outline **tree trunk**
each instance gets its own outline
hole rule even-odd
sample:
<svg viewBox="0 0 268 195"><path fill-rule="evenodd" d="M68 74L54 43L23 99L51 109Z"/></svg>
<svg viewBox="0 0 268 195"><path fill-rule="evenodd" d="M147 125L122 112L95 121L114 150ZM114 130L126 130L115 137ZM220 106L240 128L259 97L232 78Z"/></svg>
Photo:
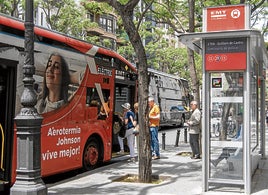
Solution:
<svg viewBox="0 0 268 195"><path fill-rule="evenodd" d="M194 98L197 102L200 102L199 84L199 80L198 80L196 71L194 55L194 51L188 48L187 49L188 56L189 68L191 81L192 85L192 89Z"/></svg>
<svg viewBox="0 0 268 195"><path fill-rule="evenodd" d="M127 9L130 7L125 7L119 10L119 14L121 15L124 27L129 37L131 43L134 48L138 61L137 65L138 75L138 92L139 96L138 100L139 104L139 124L140 128L139 135L139 149L138 153L139 157L139 181L145 183L152 183L152 172L151 147L150 142L151 144L148 119L149 108L148 104L149 84L149 80L147 68L147 60L144 47L140 36L137 29L135 27L133 20L133 9Z"/></svg>
<svg viewBox="0 0 268 195"><path fill-rule="evenodd" d="M192 84L192 88L194 97L196 101L200 103L199 83L199 81L197 77L195 63L194 55L194 51L188 48L189 49L187 49L189 66L190 76ZM195 6L195 0L188 0L189 6L189 32L194 32L195 30L194 14Z"/></svg>
<svg viewBox="0 0 268 195"><path fill-rule="evenodd" d="M138 61L137 65L138 77L138 92L139 96L138 100L139 104L139 116L138 114L139 120L139 153L138 151L139 158L139 181L145 183L152 183L152 173L151 150L150 144L151 142L150 137L148 116L149 112L148 100L149 88L149 80L147 68L147 60L144 47L142 43L142 40L135 25L133 21L134 15L134 8L136 7L140 0L131 0L127 3L123 5L119 2L115 0L111 1L112 0L96 0L99 2L105 2L114 8L118 12L122 19L124 27L137 56Z"/></svg>

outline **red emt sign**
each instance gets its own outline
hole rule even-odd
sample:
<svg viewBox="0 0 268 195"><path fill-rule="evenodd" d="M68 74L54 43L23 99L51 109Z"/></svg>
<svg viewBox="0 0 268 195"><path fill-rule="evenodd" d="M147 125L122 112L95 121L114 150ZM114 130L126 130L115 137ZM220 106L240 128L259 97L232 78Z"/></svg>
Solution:
<svg viewBox="0 0 268 195"><path fill-rule="evenodd" d="M250 21L250 15L249 6L248 4L244 4L242 5L237 5L225 6L215 7L205 8L203 11L203 32L219 31L230 30L236 30L249 29Z"/></svg>

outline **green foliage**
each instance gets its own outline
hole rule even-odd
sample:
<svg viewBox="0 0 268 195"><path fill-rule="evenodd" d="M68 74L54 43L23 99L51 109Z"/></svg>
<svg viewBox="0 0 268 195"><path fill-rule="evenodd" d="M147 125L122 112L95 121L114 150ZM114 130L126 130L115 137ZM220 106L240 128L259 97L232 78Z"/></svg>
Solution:
<svg viewBox="0 0 268 195"><path fill-rule="evenodd" d="M123 56L127 59L133 62L134 62L134 60L136 57L134 53L134 50L131 44L130 43L129 41L126 45L120 46L117 51L117 52Z"/></svg>
<svg viewBox="0 0 268 195"><path fill-rule="evenodd" d="M10 1L4 0L0 0L0 11L1 13L10 14L12 9L12 2Z"/></svg>
<svg viewBox="0 0 268 195"><path fill-rule="evenodd" d="M91 36L93 37L89 36L87 36L86 35L85 40L96 45L101 45L101 43L98 36Z"/></svg>
<svg viewBox="0 0 268 195"><path fill-rule="evenodd" d="M265 47L268 53L268 42L265 42Z"/></svg>
<svg viewBox="0 0 268 195"><path fill-rule="evenodd" d="M152 14L152 18L158 23L167 24L174 26L174 28L169 28L173 30L169 32L173 33L175 31L179 32L183 32L187 31L188 25L188 1L186 0L164 0L160 2L156 1L155 1L153 5L153 10L150 10Z"/></svg>
<svg viewBox="0 0 268 195"><path fill-rule="evenodd" d="M51 29L70 35L80 38L82 38L85 31L88 27L89 26L89 22L87 18L85 18L86 14L86 13L85 9L81 6L80 6L73 0L60 0L56 1L52 0L47 0L45 1L39 0L38 5L42 8L45 13L47 18L47 22L49 25Z"/></svg>
<svg viewBox="0 0 268 195"><path fill-rule="evenodd" d="M81 3L86 10L92 13L97 14L102 14L111 12L114 10L106 3L99 3L94 1L82 0L81 1Z"/></svg>
<svg viewBox="0 0 268 195"><path fill-rule="evenodd" d="M23 2L23 0L4 0L0 0L0 12L5 14L10 15L14 17L18 17L19 15L19 9L20 11L19 7L21 6L21 1Z"/></svg>
<svg viewBox="0 0 268 195"><path fill-rule="evenodd" d="M174 38L174 31L184 32L188 25L188 5L187 0L163 0L161 4L155 0L152 6L154 9L147 12L144 17L142 24L140 25L139 32L140 36L146 41L145 48L147 58L148 66L155 69L174 74L178 75L184 78L190 78L187 51L186 47L179 47L176 36ZM134 62L136 58L132 47L129 42L127 45L119 47L118 52L122 55L127 59ZM196 60L197 64L198 73L198 77L200 78L203 76L201 75L202 61L200 60ZM136 10L136 19L142 16L143 13L137 10L141 10L141 8L137 6ZM127 39L125 33L120 33L122 39ZM157 26L153 25L154 21L159 24ZM137 19L133 22L137 25ZM169 28L164 28L168 24ZM150 3L150 0L146 1ZM120 25L120 19L118 23ZM199 59L202 57L198 56Z"/></svg>
<svg viewBox="0 0 268 195"><path fill-rule="evenodd" d="M119 0L117 1L123 5L127 4L129 0Z"/></svg>

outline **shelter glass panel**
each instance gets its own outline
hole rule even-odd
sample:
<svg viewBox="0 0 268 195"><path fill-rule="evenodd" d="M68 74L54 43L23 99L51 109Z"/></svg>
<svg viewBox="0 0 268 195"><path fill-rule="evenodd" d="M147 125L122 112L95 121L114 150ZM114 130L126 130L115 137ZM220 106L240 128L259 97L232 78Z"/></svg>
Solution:
<svg viewBox="0 0 268 195"><path fill-rule="evenodd" d="M216 179L237 180L242 180L243 178L243 140L243 103L244 99L243 94L243 72L215 72L210 74L210 126L209 124L210 130L210 178Z"/></svg>

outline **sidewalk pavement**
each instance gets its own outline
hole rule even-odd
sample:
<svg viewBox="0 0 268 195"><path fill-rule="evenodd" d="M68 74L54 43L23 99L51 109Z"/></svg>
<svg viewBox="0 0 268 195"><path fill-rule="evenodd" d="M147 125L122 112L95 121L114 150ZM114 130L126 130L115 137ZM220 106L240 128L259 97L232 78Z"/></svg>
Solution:
<svg viewBox="0 0 268 195"><path fill-rule="evenodd" d="M114 180L129 174L138 174L138 162L134 163L127 162L128 156L113 159L110 164L85 173L80 174L61 182L49 185L48 190L48 195L99 195L103 194L116 195L156 195L160 194L169 195L196 195L200 194L211 195L231 195L244 194L243 188L226 186L222 188L217 188L211 189L207 192L202 192L202 159L193 160L189 156L177 155L181 152L191 152L189 144L185 143L180 143L178 148L173 145L166 145L165 150L161 150L161 159L155 160L152 161L152 167L153 175L167 176L170 177L159 184L151 184L123 182L115 182ZM261 195L268 194L268 160L263 160L259 169L257 169L252 181L252 195Z"/></svg>

